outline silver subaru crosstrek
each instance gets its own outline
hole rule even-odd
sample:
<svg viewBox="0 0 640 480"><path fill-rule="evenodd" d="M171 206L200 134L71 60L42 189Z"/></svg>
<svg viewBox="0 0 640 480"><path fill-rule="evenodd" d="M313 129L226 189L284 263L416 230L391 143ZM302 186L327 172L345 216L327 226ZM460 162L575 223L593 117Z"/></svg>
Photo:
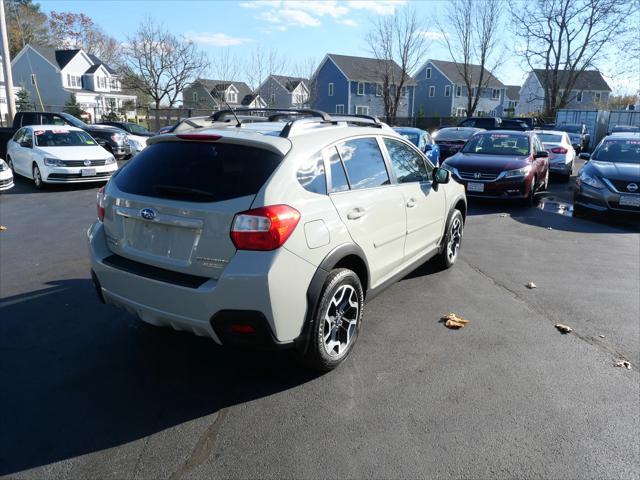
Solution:
<svg viewBox="0 0 640 480"><path fill-rule="evenodd" d="M364 302L432 257L445 269L454 264L460 248L466 211L464 187L450 180L450 172L432 166L422 152L375 118L362 116L330 116L323 112L305 110L288 122L269 121L155 136L148 140L148 145L98 193L98 219L88 231L92 276L101 301L125 308L146 322L208 336L221 345L264 347L296 347L312 367L326 371L338 365L351 352L358 336Z"/></svg>

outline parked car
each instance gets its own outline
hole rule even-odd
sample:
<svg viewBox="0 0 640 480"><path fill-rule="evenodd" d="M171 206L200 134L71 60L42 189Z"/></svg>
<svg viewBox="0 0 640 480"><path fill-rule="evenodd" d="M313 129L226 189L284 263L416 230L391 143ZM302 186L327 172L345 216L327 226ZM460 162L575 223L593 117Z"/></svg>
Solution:
<svg viewBox="0 0 640 480"><path fill-rule="evenodd" d="M421 129L410 127L394 127L395 131L408 140L421 150L435 167L439 165L440 151L439 147L435 142L429 133Z"/></svg>
<svg viewBox="0 0 640 480"><path fill-rule="evenodd" d="M615 125L608 134L608 135L621 133L621 134L632 133L640 133L640 126L626 125Z"/></svg>
<svg viewBox="0 0 640 480"><path fill-rule="evenodd" d="M439 147L439 152L440 162L444 161L451 156L455 155L473 135L484 130L483 129L467 127L445 127L433 133L433 139Z"/></svg>
<svg viewBox="0 0 640 480"><path fill-rule="evenodd" d="M531 130L528 124L520 120L512 119L503 119L501 123L500 129L509 130L524 131Z"/></svg>
<svg viewBox="0 0 640 480"><path fill-rule="evenodd" d="M573 168L575 161L576 153L566 132L550 130L537 130L536 134L549 154L549 168L551 173L558 174L565 176L568 181L573 172Z"/></svg>
<svg viewBox="0 0 640 480"><path fill-rule="evenodd" d="M119 128L126 132L131 146L132 154L133 156L143 150L146 146L146 142L147 138L152 137L154 134L150 132L145 128L138 124L133 122L104 121L99 123L103 125L107 125Z"/></svg>
<svg viewBox="0 0 640 480"><path fill-rule="evenodd" d="M175 128L178 125L176 124L171 124L173 125L169 125L161 127L156 133L158 135L167 133L171 133Z"/></svg>
<svg viewBox="0 0 640 480"><path fill-rule="evenodd" d="M536 192L547 189L549 173L548 153L534 132L530 131L524 132L493 131L478 133L471 138L460 152L445 161L442 167L451 171L454 178L465 185L468 196L505 199L523 199L527 205L534 205Z"/></svg>
<svg viewBox="0 0 640 480"><path fill-rule="evenodd" d="M606 137L597 145L592 154L582 153L578 156L588 161L579 172L576 181L574 192L574 213L582 213L589 210L596 211L614 210L618 211L640 213L640 134L629 133L625 135L619 133Z"/></svg>
<svg viewBox="0 0 640 480"><path fill-rule="evenodd" d="M0 193L10 189L14 186L13 174L11 169L7 163L2 159L0 159Z"/></svg>
<svg viewBox="0 0 640 480"><path fill-rule="evenodd" d="M478 128L488 130L501 129L502 119L498 117L470 117L463 121L458 124L459 127L465 127Z"/></svg>
<svg viewBox="0 0 640 480"><path fill-rule="evenodd" d="M577 152L588 149L590 142L590 135L587 126L583 123L581 124L563 124L556 127L555 126L555 130L567 132L569 136L571 143L573 147Z"/></svg>
<svg viewBox="0 0 640 480"><path fill-rule="evenodd" d="M357 123L348 123L318 111L315 115L286 122L255 123L241 129L231 125L152 137L147 148L114 177L98 194L98 219L88 231L92 276L101 300L136 312L143 321L205 335L220 344L278 348L296 347L312 367L325 371L336 367L351 352L359 334L364 301L433 256L445 269L456 262L462 237L466 208L464 191L445 170L432 167L421 151L376 119L357 118Z"/></svg>
<svg viewBox="0 0 640 480"><path fill-rule="evenodd" d="M65 113L35 112L17 112L14 118L12 128L0 128L0 158L5 153L1 150L6 147L7 143L19 129L25 126L36 125L70 125L81 129L88 133L95 139L97 143L108 151L118 160L125 159L131 155L131 151L126 132L118 128L105 125L89 125L69 114Z"/></svg>
<svg viewBox="0 0 640 480"><path fill-rule="evenodd" d="M65 125L40 125L21 128L8 143L7 150L7 162L14 173L32 179L36 188L41 188L48 183L73 183L107 181L118 168L115 157L103 148L98 145L94 138L81 129Z"/></svg>
<svg viewBox="0 0 640 480"><path fill-rule="evenodd" d="M544 128L544 122L540 118L536 117L506 117L502 120L514 120L524 122L528 126L530 130L538 128Z"/></svg>

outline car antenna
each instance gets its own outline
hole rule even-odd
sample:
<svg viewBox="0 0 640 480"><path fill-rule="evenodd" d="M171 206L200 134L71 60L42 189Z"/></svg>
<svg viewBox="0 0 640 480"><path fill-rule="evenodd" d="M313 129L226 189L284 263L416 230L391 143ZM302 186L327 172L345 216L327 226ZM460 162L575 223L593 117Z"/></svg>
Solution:
<svg viewBox="0 0 640 480"><path fill-rule="evenodd" d="M235 119L237 122L236 126L237 128L241 127L242 123L236 114L234 110L229 104L223 94L223 98L222 96L224 102L233 115Z"/></svg>

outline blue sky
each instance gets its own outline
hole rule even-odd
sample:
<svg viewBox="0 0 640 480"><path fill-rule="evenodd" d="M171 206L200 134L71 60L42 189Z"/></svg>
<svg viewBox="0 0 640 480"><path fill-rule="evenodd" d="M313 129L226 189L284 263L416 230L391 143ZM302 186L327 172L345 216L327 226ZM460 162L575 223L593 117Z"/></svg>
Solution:
<svg viewBox="0 0 640 480"><path fill-rule="evenodd" d="M123 42L127 35L134 32L141 21L148 16L166 25L175 34L185 35L197 43L212 59L226 50L236 57L248 59L252 50L259 44L266 49L274 49L292 64L312 58L319 62L326 53L332 53L370 57L365 39L371 20L378 16L391 15L408 3L413 4L423 21L425 35L432 40L424 58L449 60L448 52L438 39L439 35L433 19L441 17L447 2L436 0L263 0L232 1L228 0L90 0L40 0L43 11L68 11L87 14L108 33ZM521 84L526 76L517 57L507 51L506 60L497 73L504 84ZM513 48L517 41L506 32L504 42Z"/></svg>

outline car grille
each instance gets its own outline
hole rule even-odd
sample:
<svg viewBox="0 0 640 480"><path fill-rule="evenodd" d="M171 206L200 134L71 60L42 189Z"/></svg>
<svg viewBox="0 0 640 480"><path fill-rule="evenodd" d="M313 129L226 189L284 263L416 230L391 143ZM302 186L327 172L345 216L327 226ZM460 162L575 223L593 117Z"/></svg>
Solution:
<svg viewBox="0 0 640 480"><path fill-rule="evenodd" d="M499 174L490 173L468 172L459 171L460 177L465 180L486 181L492 181L496 180Z"/></svg>
<svg viewBox="0 0 640 480"><path fill-rule="evenodd" d="M627 180L619 180L607 179L614 187L617 191L625 193L629 193L640 194L640 182L635 182ZM634 183L639 187L633 192L627 189L627 185Z"/></svg>
<svg viewBox="0 0 640 480"><path fill-rule="evenodd" d="M8 185L12 183L13 182L13 178L6 178L8 179L0 180L0 187Z"/></svg>
<svg viewBox="0 0 640 480"><path fill-rule="evenodd" d="M99 178L103 177L106 178L110 177L113 172L99 172L94 175L90 176L82 176L81 173L75 173L71 174L63 173L53 173L49 174L47 178L52 180L59 179L94 178L98 177Z"/></svg>
<svg viewBox="0 0 640 480"><path fill-rule="evenodd" d="M640 212L640 207L628 205L623 205L621 206L618 201L610 201L608 202L611 208L633 212Z"/></svg>
<svg viewBox="0 0 640 480"><path fill-rule="evenodd" d="M88 160L90 161L90 165L85 165L85 160L69 160L63 161L64 166L67 167L79 167L100 166L104 166L107 160L103 159L99 159L97 160Z"/></svg>

